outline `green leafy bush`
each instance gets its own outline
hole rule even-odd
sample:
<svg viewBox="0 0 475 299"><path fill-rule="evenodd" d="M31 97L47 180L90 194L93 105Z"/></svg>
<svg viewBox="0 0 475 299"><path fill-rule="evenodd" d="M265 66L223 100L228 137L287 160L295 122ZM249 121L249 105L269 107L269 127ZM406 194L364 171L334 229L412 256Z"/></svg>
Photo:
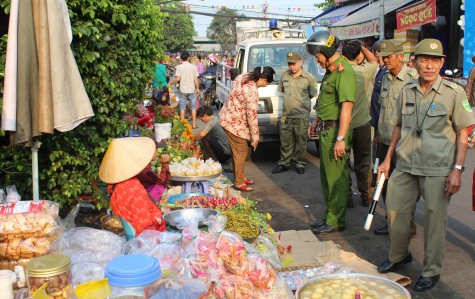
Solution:
<svg viewBox="0 0 475 299"><path fill-rule="evenodd" d="M101 195L93 183L98 177L98 168L110 140L127 131L128 125L123 119L123 115L143 100L145 84L150 80L157 55L163 51L160 46L160 41L163 37L163 15L151 0L126 0L122 1L100 0L67 0L73 32L72 48L85 86L96 116L69 132L40 136L42 144L39 150L40 197L68 205L74 202L82 194L93 194L93 198L99 202ZM0 186L15 185L23 198L31 198L32 183L31 178L31 150L22 146L9 144L8 135L0 131ZM6 36L0 38L0 83L3 84ZM9 10L8 1L1 1L1 5L7 14ZM1 92L4 86L0 85Z"/></svg>

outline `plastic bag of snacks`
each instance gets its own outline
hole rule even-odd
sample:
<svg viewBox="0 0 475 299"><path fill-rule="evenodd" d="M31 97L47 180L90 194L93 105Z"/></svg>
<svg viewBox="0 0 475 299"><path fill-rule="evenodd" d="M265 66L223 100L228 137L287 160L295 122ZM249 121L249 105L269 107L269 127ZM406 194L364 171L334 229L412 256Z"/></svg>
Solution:
<svg viewBox="0 0 475 299"><path fill-rule="evenodd" d="M112 258L121 254L121 251L124 244L124 238L108 231L84 227L77 227L65 232L62 242L62 246L63 250L69 249L70 250L77 250L91 252L99 251L100 252L107 252Z"/></svg>
<svg viewBox="0 0 475 299"><path fill-rule="evenodd" d="M0 259L18 260L22 258L31 258L46 254L50 251L53 241L57 239L61 231L58 219L58 204L47 201L41 200L37 202L29 201L7 202L0 204Z"/></svg>
<svg viewBox="0 0 475 299"><path fill-rule="evenodd" d="M256 286L260 288L270 289L276 281L276 274L273 268L267 260L258 255L248 255L247 260L248 260L247 267L247 274L250 281Z"/></svg>
<svg viewBox="0 0 475 299"><path fill-rule="evenodd" d="M149 299L159 299L163 298L172 299L195 299L204 298L203 296L208 292L207 288L202 281L193 279L180 278L176 277L172 277L170 278L162 279L156 284L158 291ZM153 294L154 290L151 290Z"/></svg>
<svg viewBox="0 0 475 299"><path fill-rule="evenodd" d="M247 264L247 255L245 247L244 242L240 236L234 233L226 231L223 231L219 236L216 246L218 253L219 257L223 260L225 268L231 273L238 275L241 275L245 272Z"/></svg>
<svg viewBox="0 0 475 299"><path fill-rule="evenodd" d="M259 251L261 256L267 260L276 268L282 268L283 266L281 262L279 257L277 248L275 246L267 237L260 235L259 235L256 241L257 245L258 246L256 246Z"/></svg>
<svg viewBox="0 0 475 299"><path fill-rule="evenodd" d="M295 295L293 295L292 291L286 281L278 276L275 282L272 287L268 289L258 288L257 291L258 295L257 298L262 299L282 299L295 298Z"/></svg>
<svg viewBox="0 0 475 299"><path fill-rule="evenodd" d="M220 281L218 281L213 291L213 295L209 298L230 299L245 299L258 298L257 291L253 284L244 276L232 275L228 275L223 277Z"/></svg>

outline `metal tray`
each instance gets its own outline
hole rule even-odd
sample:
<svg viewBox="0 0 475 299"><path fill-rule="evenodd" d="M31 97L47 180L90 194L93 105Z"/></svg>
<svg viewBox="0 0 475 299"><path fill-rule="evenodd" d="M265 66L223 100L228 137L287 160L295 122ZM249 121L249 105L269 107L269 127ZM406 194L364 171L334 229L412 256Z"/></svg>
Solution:
<svg viewBox="0 0 475 299"><path fill-rule="evenodd" d="M220 176L221 172L219 173L214 174L210 175L196 176L172 176L171 175L170 180L184 182L188 182L203 181L212 179L216 178Z"/></svg>
<svg viewBox="0 0 475 299"><path fill-rule="evenodd" d="M320 276L305 283L297 292L296 297L297 299L310 298L317 298L316 293L320 293L323 298L323 293L317 292L324 290L327 292L332 292L328 290L325 290L326 286L320 287L324 284L330 285L344 292L351 288L350 286L343 285L345 283L351 283L360 284L361 288L355 288L355 291L361 291L362 295L361 297L365 299L364 291L373 298L394 298L398 299L400 298L411 299L411 296L407 289L392 280L379 276L361 273L350 273L348 274L333 274ZM337 281L343 281L345 282L338 287ZM349 295L354 299L354 292ZM330 296L340 295L331 293ZM318 286L318 290L314 289ZM314 292L311 294L308 292Z"/></svg>

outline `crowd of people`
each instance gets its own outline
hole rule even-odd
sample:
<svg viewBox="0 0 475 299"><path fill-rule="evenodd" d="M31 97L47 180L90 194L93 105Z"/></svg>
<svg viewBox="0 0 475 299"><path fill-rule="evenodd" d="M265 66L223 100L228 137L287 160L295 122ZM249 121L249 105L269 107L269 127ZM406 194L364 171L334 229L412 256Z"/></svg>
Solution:
<svg viewBox="0 0 475 299"><path fill-rule="evenodd" d="M377 172L388 178L381 194L386 207L387 224L375 230L376 235L390 235L390 249L388 258L376 268L382 273L395 271L413 259L408 249L412 234L416 233L413 219L417 202L422 198L425 202L424 232L425 254L421 275L413 288L417 291L427 291L438 282L444 256L444 243L447 224L447 209L452 195L459 191L466 153L469 128L475 124L473 113L464 90L456 84L443 79L439 74L445 59L441 42L435 39L424 39L416 45L411 67L405 64L402 44L394 40L383 40L375 43L370 50L357 40L347 41L341 46L337 37L326 31L317 31L309 37L305 47L326 72L318 91L318 82L311 74L303 70L301 53L289 52L286 56L288 68L282 75L277 87L284 97L282 116L280 120L280 157L271 174L287 172L293 162L297 174L305 174L305 151L308 137L317 135L319 139L320 169L320 182L326 207L323 218L311 224L314 234L332 234L346 229L346 209L354 207L351 189L350 154L353 150L356 181L362 205L366 207L370 204L369 185L370 166L377 160L381 162ZM198 75L215 71L217 56L208 56L206 66L200 56L193 57L187 52L182 52L173 80L169 81L162 65L164 61L158 61L153 82L155 89L162 92L163 102L172 106L165 94L173 84L179 83L178 91L180 116L183 120L188 98L191 107L193 128L197 128L196 118L205 123L204 129L197 133L194 140L202 143L204 156L225 163L232 161L234 176L234 189L242 191L252 191L253 180L245 175L244 169L249 146L255 150L260 142L257 116L258 90L274 81L275 71L269 66L258 66L251 72L238 75L233 83L229 97L217 116L209 106L197 107L196 101L200 93ZM155 193L152 198L160 195L169 178L168 157L162 157L162 174L151 174L148 165L157 146L151 141L140 140L140 151L130 142L115 138L110 145L100 169L100 176L103 181L112 185L111 205L114 212L133 224L138 232L146 228L163 229L160 211L148 204L142 206L131 202L140 199L148 201L148 195ZM124 208L125 203L132 208L149 210L146 216L135 213L133 209ZM316 116L309 127L308 122L312 108L316 110ZM310 107L312 97L318 97L315 107ZM135 160L129 164L123 161Z"/></svg>

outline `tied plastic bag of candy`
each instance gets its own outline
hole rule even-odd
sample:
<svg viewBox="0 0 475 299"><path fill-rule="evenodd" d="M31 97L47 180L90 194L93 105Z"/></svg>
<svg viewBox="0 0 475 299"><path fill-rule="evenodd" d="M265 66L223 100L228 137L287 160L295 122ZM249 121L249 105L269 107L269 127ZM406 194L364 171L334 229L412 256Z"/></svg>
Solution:
<svg viewBox="0 0 475 299"><path fill-rule="evenodd" d="M275 246L267 237L260 235L259 235L256 241L257 246L256 246L259 251L261 256L270 262L274 268L278 269L283 267L279 257L277 248Z"/></svg>
<svg viewBox="0 0 475 299"><path fill-rule="evenodd" d="M223 261L225 267L231 274L241 275L245 272L247 264L247 254L244 242L240 236L235 233L224 230L225 223L226 216L217 216L217 220L212 230L220 231L216 245L218 255Z"/></svg>
<svg viewBox="0 0 475 299"><path fill-rule="evenodd" d="M193 279L198 279L203 281L207 281L208 277L206 273L203 269L200 261L197 254L185 254L177 263L174 268L178 271L175 276L179 277Z"/></svg>
<svg viewBox="0 0 475 299"><path fill-rule="evenodd" d="M275 283L273 284L271 288L267 289L265 288L261 288L257 289L257 297L255 298L264 299L288 299L295 298L295 295L293 295L292 291L286 281L277 275Z"/></svg>
<svg viewBox="0 0 475 299"><path fill-rule="evenodd" d="M155 294L149 297L151 299L161 299L165 298L170 299L196 299L205 298L208 290L204 283L200 280L190 279L175 277L168 278L162 279L156 284L154 284L153 288L147 289L148 293Z"/></svg>
<svg viewBox="0 0 475 299"><path fill-rule="evenodd" d="M247 260L248 260L247 269L247 274L250 281L257 287L262 288L269 289L273 286L276 281L276 274L273 268L267 260L258 255L248 255Z"/></svg>
<svg viewBox="0 0 475 299"><path fill-rule="evenodd" d="M122 255L135 254L144 254L146 255L153 251L160 243L160 239L162 232L155 230L144 230L141 234L129 240L124 246L122 250ZM180 235L175 233L170 233L179 240L181 237ZM172 239L172 237L169 238Z"/></svg>
<svg viewBox="0 0 475 299"><path fill-rule="evenodd" d="M323 275L334 274L347 274L352 272L351 268L343 266L339 264L327 263L325 265L317 267L306 269L300 269L292 271L288 271L280 272L279 276L286 281L288 285L291 290L295 291L308 281L312 279Z"/></svg>
<svg viewBox="0 0 475 299"><path fill-rule="evenodd" d="M148 255L154 256L159 259L162 272L163 276L166 277L176 276L182 269L180 268L182 264L181 262L185 254L184 250L181 247L181 234L173 232L163 231L165 232L160 232L159 243Z"/></svg>
<svg viewBox="0 0 475 299"><path fill-rule="evenodd" d="M253 284L245 277L236 275L231 274L223 277L218 281L214 288L210 293L209 298L230 299L249 299L258 298L257 291Z"/></svg>
<svg viewBox="0 0 475 299"><path fill-rule="evenodd" d="M125 239L109 231L83 227L76 227L65 232L62 242L62 250L67 250L65 249L93 252L97 251L109 253L111 257L120 256Z"/></svg>
<svg viewBox="0 0 475 299"><path fill-rule="evenodd" d="M9 185L11 186L7 186L6 189L7 194L6 199L5 197L6 202L11 203L19 202L21 199L21 197L17 191L16 186L14 185Z"/></svg>

